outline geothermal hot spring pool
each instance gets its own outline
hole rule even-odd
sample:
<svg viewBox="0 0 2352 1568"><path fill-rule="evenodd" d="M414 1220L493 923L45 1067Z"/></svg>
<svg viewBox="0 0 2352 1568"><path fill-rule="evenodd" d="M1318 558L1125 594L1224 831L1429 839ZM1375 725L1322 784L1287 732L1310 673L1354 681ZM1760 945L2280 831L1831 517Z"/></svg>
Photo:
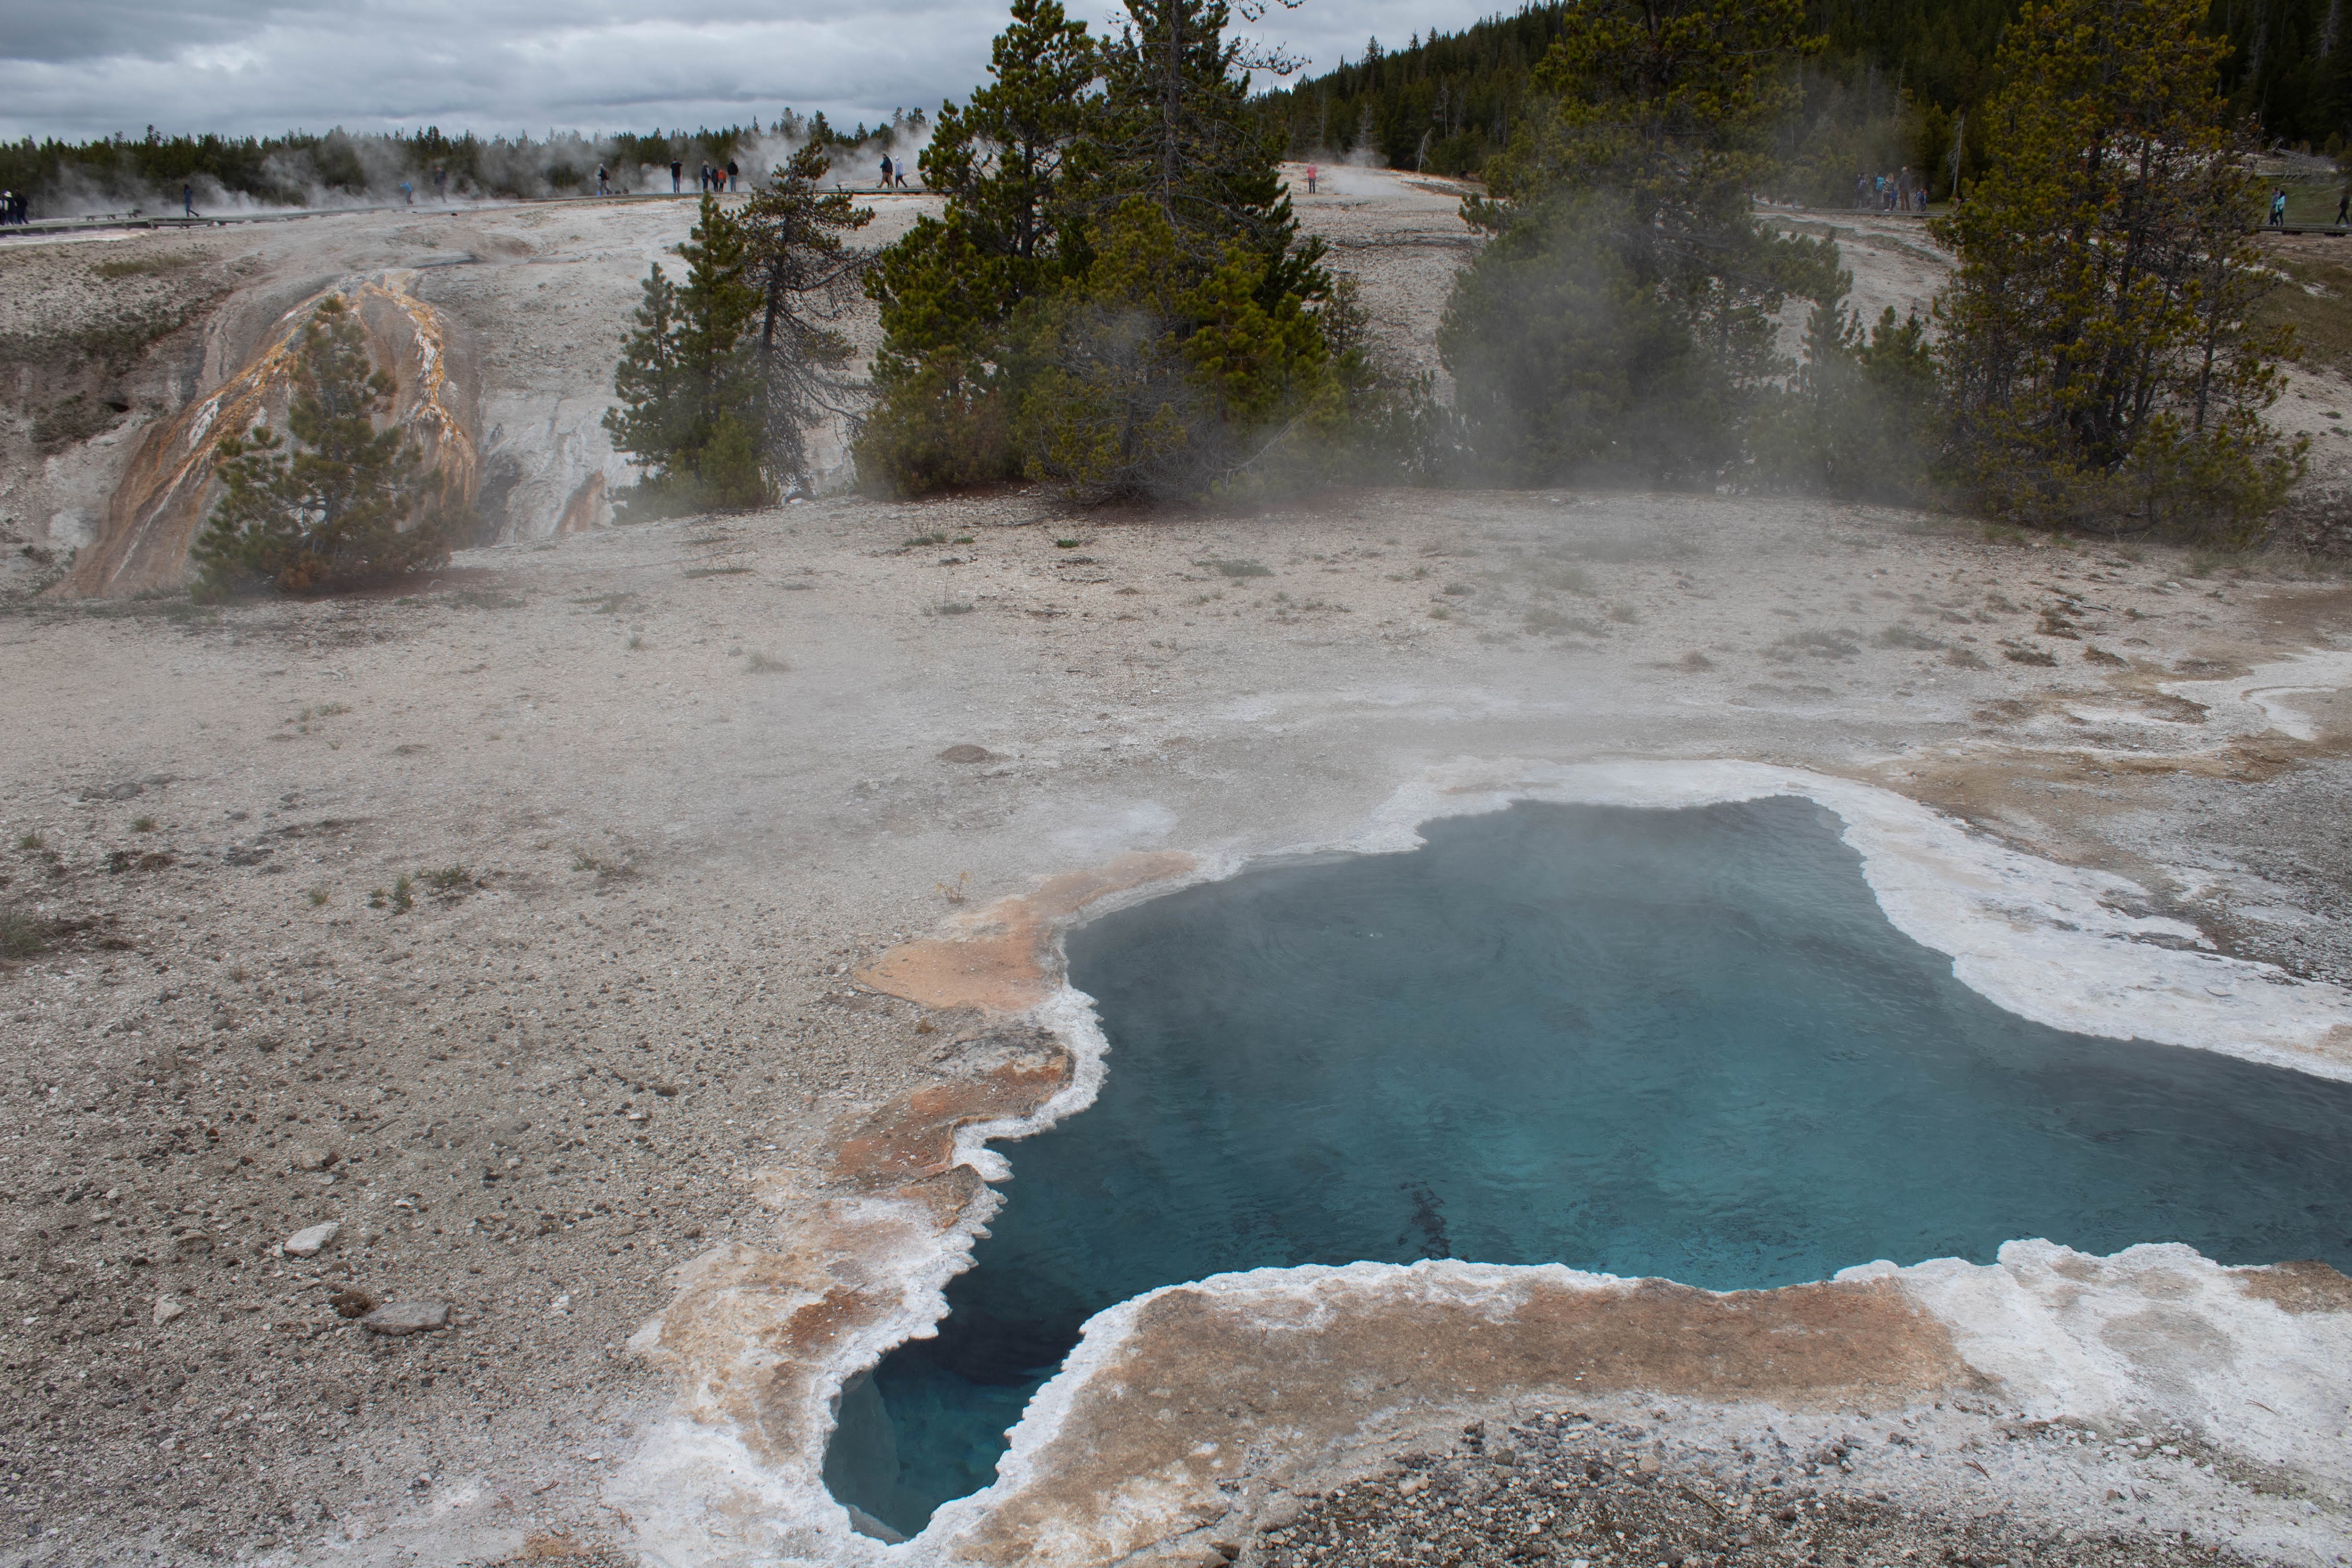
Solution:
<svg viewBox="0 0 2352 1568"><path fill-rule="evenodd" d="M2141 1241L2179 1240L2224 1263L2312 1258L2352 1268L2352 1086L2198 1050L2064 1033L2010 1015L1955 980L1950 960L1895 930L1874 900L1833 815L1786 797L1678 811L1537 805L1425 825L1420 850L1288 864L1172 893L1091 921L1068 935L1070 983L1095 999L1111 1053L1096 1103L1008 1149L1013 1176L934 1338L908 1342L845 1390L824 1474L835 1498L909 1535L943 1502L989 1486L1009 1428L1097 1310L1158 1287L1252 1268L1445 1258L1665 1278L1714 1289L1783 1286L1875 1259L1991 1258L2003 1240L2038 1237L2102 1255Z"/></svg>

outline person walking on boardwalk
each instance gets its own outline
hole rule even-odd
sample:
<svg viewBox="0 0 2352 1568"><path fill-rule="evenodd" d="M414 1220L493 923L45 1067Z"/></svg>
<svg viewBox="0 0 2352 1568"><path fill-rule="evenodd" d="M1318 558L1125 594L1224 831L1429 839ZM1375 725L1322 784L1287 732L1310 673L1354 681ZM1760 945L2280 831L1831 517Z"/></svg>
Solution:
<svg viewBox="0 0 2352 1568"><path fill-rule="evenodd" d="M184 216L193 218L198 216L193 203L193 184L184 184Z"/></svg>
<svg viewBox="0 0 2352 1568"><path fill-rule="evenodd" d="M602 196L610 195L607 167L600 162L596 172L597 188L597 195Z"/></svg>
<svg viewBox="0 0 2352 1568"><path fill-rule="evenodd" d="M682 160L673 160L670 163L669 167L672 177L674 194L682 194Z"/></svg>
<svg viewBox="0 0 2352 1568"><path fill-rule="evenodd" d="M880 159L880 189L887 191L891 188L893 174L893 163L886 153Z"/></svg>
<svg viewBox="0 0 2352 1568"><path fill-rule="evenodd" d="M1307 194L1313 196L1317 192L1319 171L1318 166L1310 163L1306 170Z"/></svg>
<svg viewBox="0 0 2352 1568"><path fill-rule="evenodd" d="M736 189L740 170L737 161L730 157L726 166L726 189L731 193Z"/></svg>
<svg viewBox="0 0 2352 1568"><path fill-rule="evenodd" d="M900 159L894 163L894 178L896 188L903 190L909 189L906 177L908 165L906 160Z"/></svg>
<svg viewBox="0 0 2352 1568"><path fill-rule="evenodd" d="M2275 192L2270 209L2268 221L2271 226L2282 226L2285 221L2286 195L2285 190L2282 187Z"/></svg>

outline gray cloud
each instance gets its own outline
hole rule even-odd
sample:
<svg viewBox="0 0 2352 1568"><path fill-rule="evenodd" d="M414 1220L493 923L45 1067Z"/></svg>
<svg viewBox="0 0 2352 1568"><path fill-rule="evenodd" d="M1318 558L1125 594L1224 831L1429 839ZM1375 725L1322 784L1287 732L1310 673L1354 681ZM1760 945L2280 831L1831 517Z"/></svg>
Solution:
<svg viewBox="0 0 2352 1568"><path fill-rule="evenodd" d="M847 123L963 97L984 73L989 42L1004 19L1001 6L967 0L920 0L854 8L789 0L751 17L704 0L658 7L605 0L554 7L540 0L383 0L365 5L289 5L277 0L110 0L68 7L48 0L0 0L0 135L76 138L159 131L247 134L303 130L424 128L504 134L555 129L614 132L765 121L785 105ZM1394 47L1415 29L1463 27L1482 9L1465 0L1375 0L1345 5L1309 0L1297 11L1276 10L1262 32L1323 69L1360 54L1368 33ZM1073 11L1098 20L1109 8L1079 5Z"/></svg>

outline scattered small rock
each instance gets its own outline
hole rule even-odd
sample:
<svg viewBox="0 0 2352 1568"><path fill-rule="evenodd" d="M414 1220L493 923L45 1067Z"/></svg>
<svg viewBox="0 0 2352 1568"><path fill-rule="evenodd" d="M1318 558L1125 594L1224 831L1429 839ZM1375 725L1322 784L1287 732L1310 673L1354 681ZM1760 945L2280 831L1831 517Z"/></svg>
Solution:
<svg viewBox="0 0 2352 1568"><path fill-rule="evenodd" d="M373 1333L394 1336L442 1330L448 1326L449 1310L447 1302L433 1300L390 1302L370 1312L361 1320L361 1327Z"/></svg>
<svg viewBox="0 0 2352 1568"><path fill-rule="evenodd" d="M281 1251L290 1257L308 1258L315 1256L332 1242L341 1228L339 1222L329 1221L309 1226L295 1233L281 1243Z"/></svg>
<svg viewBox="0 0 2352 1568"><path fill-rule="evenodd" d="M185 1304L166 1296L158 1296L152 1308L152 1322L158 1326L167 1324L184 1315L187 1310Z"/></svg>
<svg viewBox="0 0 2352 1568"><path fill-rule="evenodd" d="M310 1147L297 1147L290 1154L289 1163L296 1171L317 1172L326 1170L337 1163L341 1158L339 1152L331 1150Z"/></svg>

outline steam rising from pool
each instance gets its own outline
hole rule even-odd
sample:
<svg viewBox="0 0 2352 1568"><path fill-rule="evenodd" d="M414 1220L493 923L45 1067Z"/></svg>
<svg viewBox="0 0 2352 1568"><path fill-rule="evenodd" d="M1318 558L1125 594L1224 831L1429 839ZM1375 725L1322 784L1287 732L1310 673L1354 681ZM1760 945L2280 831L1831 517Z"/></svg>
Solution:
<svg viewBox="0 0 2352 1568"><path fill-rule="evenodd" d="M1796 1283L1872 1259L1991 1258L2002 1240L2040 1236L2092 1253L2179 1239L2223 1262L2352 1261L2352 1086L2194 1050L2067 1034L2010 1015L1953 979L1951 963L1889 925L1830 814L1804 800L1780 798L1675 811L1538 804L1426 826L1423 849L1268 868L1154 900L1079 928L1067 942L1072 984L1095 997L1112 1054L1095 1105L1009 1150L1014 1177L936 1337L902 1345L846 1391L825 1474L835 1497L901 1533L919 1530L940 1503L989 1485L1009 1426L1098 1310L1160 1285L1250 1268L1448 1257L1668 1278L1720 1290Z"/></svg>

